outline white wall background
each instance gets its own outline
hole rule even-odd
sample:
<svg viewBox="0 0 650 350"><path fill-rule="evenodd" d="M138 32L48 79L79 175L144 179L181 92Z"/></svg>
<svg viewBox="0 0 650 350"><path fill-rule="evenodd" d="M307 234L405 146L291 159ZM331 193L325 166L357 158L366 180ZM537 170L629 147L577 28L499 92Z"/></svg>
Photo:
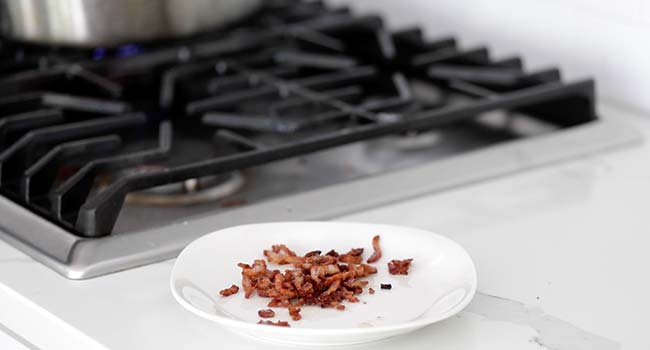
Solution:
<svg viewBox="0 0 650 350"><path fill-rule="evenodd" d="M455 33L463 46L487 44L498 57L519 54L526 58L528 68L541 68L559 64L563 68L566 79L595 76L601 97L650 112L650 0L547 0L541 1L525 0L332 0L331 3L347 3L364 12L373 11L385 14L393 26L402 27L409 24L422 24L433 38Z"/></svg>

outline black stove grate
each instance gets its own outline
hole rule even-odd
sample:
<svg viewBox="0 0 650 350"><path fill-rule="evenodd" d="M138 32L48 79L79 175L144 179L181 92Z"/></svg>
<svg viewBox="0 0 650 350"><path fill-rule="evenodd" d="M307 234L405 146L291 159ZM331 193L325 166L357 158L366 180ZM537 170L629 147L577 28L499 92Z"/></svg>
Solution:
<svg viewBox="0 0 650 350"><path fill-rule="evenodd" d="M35 47L19 55L16 47L6 44L0 56L5 63L14 51L14 61L1 70L0 91L5 95L0 100L0 191L13 200L84 238L110 235L128 193L258 165L386 135L421 132L470 120L489 111L502 110L523 113L560 127L570 127L596 120L594 108L594 84L591 80L564 83L557 68L533 73L525 70L519 58L494 61L486 48L462 49L454 38L427 41L419 29L390 32L378 16L355 16L345 8L329 8L320 2L266 1L265 9L245 24L233 29L178 42L131 46L126 51L98 49L91 52L53 52ZM115 175L119 170L156 164L156 170ZM112 173L113 178L98 189L99 178Z"/></svg>

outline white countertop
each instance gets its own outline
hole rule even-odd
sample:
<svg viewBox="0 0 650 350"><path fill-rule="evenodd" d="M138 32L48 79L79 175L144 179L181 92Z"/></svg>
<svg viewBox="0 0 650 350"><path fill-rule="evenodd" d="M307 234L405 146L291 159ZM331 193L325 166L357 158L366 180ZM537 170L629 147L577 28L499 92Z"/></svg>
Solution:
<svg viewBox="0 0 650 350"><path fill-rule="evenodd" d="M479 275L479 293L468 309L458 316L409 335L371 345L366 348L448 349L541 349L650 349L645 316L650 313L650 280L648 276L650 237L648 230L650 226L650 146L645 144L514 175L347 216L339 220L372 222L415 226L444 234L463 245L475 260ZM4 243L0 243L0 324L41 349L213 349L217 348L244 349L259 347L258 343L232 334L185 311L172 299L168 283L173 260L86 281L67 280ZM618 109L606 108L603 114L638 127L647 139L650 135L650 118L639 118Z"/></svg>
<svg viewBox="0 0 650 350"><path fill-rule="evenodd" d="M30 350L30 344L25 341L19 336L8 329L1 325L0 326L0 349L7 350Z"/></svg>

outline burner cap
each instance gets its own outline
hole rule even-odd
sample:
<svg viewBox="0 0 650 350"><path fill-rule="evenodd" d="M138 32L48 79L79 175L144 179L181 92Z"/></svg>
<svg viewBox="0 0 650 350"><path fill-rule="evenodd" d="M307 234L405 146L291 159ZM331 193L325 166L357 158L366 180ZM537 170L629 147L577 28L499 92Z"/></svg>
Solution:
<svg viewBox="0 0 650 350"><path fill-rule="evenodd" d="M146 206L177 207L188 206L212 202L216 202L232 195L239 191L245 185L245 178L239 170L231 173L212 175L190 179L176 183L156 187L143 191L130 193L126 198L126 203L135 205ZM128 170L119 175L131 175L135 173L152 172L164 170L165 166L150 165L146 165Z"/></svg>

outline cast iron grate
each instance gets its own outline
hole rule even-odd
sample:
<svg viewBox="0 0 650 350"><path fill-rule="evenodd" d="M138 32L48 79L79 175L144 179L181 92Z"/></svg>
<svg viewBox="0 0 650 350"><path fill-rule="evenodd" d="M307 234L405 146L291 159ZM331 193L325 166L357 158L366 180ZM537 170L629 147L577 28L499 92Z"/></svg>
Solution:
<svg viewBox="0 0 650 350"><path fill-rule="evenodd" d="M0 176L0 192L20 204L82 237L101 237L111 234L127 194L189 179L224 173L387 135L422 132L468 121L488 111L501 110L520 112L564 128L594 121L594 83L590 80L564 83L557 68L529 73L518 58L494 61L486 48L462 49L454 38L427 40L418 28L391 33L378 16L354 16L347 8L329 8L321 2L267 1L264 10L240 27L178 42L134 46L107 54L106 49L73 53L34 48L5 66L0 84ZM126 172L121 170L156 164L154 171ZM6 63L13 46L4 47L0 57ZM98 178L108 174L115 175L98 189Z"/></svg>

